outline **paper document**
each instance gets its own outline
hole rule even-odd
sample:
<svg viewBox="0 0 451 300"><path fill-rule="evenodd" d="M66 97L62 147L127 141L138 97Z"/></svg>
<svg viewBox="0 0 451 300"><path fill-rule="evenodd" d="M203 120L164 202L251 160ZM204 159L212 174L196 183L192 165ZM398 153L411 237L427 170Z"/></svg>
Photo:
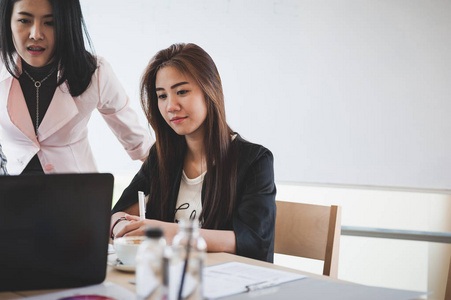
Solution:
<svg viewBox="0 0 451 300"><path fill-rule="evenodd" d="M215 299L241 293L266 288L290 281L306 278L307 276L289 272L283 271L236 262L227 263L206 267L203 272L204 281L203 288L204 298L211 299Z"/></svg>

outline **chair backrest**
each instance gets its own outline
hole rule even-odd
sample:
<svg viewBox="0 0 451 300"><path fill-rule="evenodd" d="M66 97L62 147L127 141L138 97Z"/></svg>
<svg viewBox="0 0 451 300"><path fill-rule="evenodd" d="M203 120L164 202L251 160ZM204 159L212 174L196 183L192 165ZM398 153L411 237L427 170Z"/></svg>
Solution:
<svg viewBox="0 0 451 300"><path fill-rule="evenodd" d="M281 201L277 200L277 213L275 231L275 253L290 255L314 259L323 260L324 262L323 274L336 278L338 274L338 261L339 243L341 231L341 207L337 206L327 206L299 203Z"/></svg>
<svg viewBox="0 0 451 300"><path fill-rule="evenodd" d="M445 296L445 300L451 300L451 259L450 261L449 270L448 275L446 289Z"/></svg>

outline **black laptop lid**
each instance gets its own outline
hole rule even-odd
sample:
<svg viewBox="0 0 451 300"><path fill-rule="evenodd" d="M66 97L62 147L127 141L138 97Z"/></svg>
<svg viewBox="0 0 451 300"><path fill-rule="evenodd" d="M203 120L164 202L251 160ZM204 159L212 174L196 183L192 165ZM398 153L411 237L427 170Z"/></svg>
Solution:
<svg viewBox="0 0 451 300"><path fill-rule="evenodd" d="M81 286L99 283L105 279L109 236L109 229L114 177L110 174L65 174L57 175L0 176L0 291L63 288Z"/></svg>

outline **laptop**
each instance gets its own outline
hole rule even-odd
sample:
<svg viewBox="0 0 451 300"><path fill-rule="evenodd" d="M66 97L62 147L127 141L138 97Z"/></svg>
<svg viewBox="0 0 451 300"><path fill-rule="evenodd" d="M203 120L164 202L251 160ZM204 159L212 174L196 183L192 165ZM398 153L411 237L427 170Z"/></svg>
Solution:
<svg viewBox="0 0 451 300"><path fill-rule="evenodd" d="M104 282L106 274L107 255L114 177L110 174L97 174L26 175L22 176L0 176L0 291L12 291L77 287Z"/></svg>

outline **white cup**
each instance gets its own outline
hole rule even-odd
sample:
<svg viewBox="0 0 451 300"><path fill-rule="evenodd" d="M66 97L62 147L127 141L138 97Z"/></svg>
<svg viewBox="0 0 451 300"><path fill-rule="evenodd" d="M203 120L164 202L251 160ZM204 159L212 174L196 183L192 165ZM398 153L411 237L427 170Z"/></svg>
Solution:
<svg viewBox="0 0 451 300"><path fill-rule="evenodd" d="M131 266L135 266L135 259L138 247L145 238L144 236L132 236L130 237L122 237L114 239L114 248L117 256L121 262L125 265Z"/></svg>

